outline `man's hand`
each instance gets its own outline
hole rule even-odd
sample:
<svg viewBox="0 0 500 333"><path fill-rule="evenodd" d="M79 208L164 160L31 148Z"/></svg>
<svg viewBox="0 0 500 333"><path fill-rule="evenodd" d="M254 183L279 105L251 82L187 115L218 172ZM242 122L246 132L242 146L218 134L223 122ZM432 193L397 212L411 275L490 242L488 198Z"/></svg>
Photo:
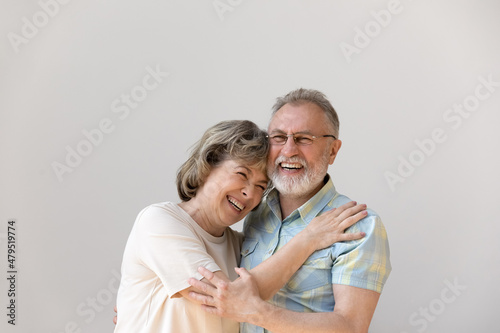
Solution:
<svg viewBox="0 0 500 333"><path fill-rule="evenodd" d="M236 273L241 276L233 282L223 281L210 271L200 266L198 270L212 285L206 283L193 278L188 279L190 285L206 295L195 292L190 292L189 296L202 304L202 308L209 313L228 318L241 322L247 322L253 316L258 315L258 310L264 301L259 297L259 293L256 282L250 273L245 268L235 268Z"/></svg>

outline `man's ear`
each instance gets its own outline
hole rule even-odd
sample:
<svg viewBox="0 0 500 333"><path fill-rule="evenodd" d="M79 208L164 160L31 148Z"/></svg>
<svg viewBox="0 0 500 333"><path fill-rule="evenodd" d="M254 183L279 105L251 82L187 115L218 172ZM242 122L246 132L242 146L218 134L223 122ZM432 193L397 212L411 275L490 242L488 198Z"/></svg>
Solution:
<svg viewBox="0 0 500 333"><path fill-rule="evenodd" d="M342 141L337 139L333 141L330 147L329 164L332 165L341 147L342 143Z"/></svg>

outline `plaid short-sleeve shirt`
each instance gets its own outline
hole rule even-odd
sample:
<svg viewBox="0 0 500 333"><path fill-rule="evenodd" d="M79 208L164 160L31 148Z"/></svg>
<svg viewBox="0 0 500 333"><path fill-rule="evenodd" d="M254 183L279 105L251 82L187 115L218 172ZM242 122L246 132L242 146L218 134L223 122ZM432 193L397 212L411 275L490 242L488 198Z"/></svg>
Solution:
<svg viewBox="0 0 500 333"><path fill-rule="evenodd" d="M372 290L380 293L391 271L390 256L387 234L380 218L372 211L368 209L368 216L351 227L346 232L364 231L367 235L359 240L337 243L327 248L314 252L288 282L270 301L273 305L299 312L332 312L335 305L332 284L342 284ZM325 185L317 194L282 221L277 190L272 190L259 208L247 217L244 228L245 240L242 247L241 266L249 270L268 258L288 242L291 238L304 229L311 220L322 213L352 201L336 191L328 174ZM262 328L243 322L240 326L240 333L268 332Z"/></svg>

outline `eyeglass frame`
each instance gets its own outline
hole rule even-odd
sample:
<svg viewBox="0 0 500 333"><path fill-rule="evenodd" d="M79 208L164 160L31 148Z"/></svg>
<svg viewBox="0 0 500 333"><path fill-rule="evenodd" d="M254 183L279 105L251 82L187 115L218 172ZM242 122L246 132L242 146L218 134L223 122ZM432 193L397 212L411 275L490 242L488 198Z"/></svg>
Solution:
<svg viewBox="0 0 500 333"><path fill-rule="evenodd" d="M299 146L308 146L313 144L315 139L327 137L330 137L337 141L337 138L333 135L324 135L316 136L308 134L302 133L283 134L285 133L281 134L266 135L266 138L268 138L272 146L273 145L285 146L288 141L288 137L292 137L295 144ZM301 135L309 137L310 136L312 140L310 144L298 143L297 140L296 135ZM283 143L272 143L272 139L278 136L286 137L286 138Z"/></svg>

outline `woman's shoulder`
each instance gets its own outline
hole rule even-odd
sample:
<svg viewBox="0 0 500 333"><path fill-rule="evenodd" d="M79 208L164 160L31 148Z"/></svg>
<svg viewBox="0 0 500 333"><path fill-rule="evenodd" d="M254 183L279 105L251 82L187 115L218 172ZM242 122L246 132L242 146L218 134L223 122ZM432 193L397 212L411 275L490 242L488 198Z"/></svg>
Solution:
<svg viewBox="0 0 500 333"><path fill-rule="evenodd" d="M170 231L177 228L190 225L185 213L177 204L170 202L163 202L152 204L144 208L138 215L135 224L142 228L152 229L158 231Z"/></svg>

